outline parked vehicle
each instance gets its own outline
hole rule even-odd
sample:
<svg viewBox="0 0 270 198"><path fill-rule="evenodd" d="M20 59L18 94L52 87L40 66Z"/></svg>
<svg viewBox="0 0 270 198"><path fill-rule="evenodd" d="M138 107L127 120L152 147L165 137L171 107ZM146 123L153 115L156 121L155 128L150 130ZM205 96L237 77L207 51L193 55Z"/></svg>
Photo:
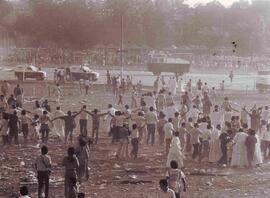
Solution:
<svg viewBox="0 0 270 198"><path fill-rule="evenodd" d="M39 81L45 80L47 73L39 68L33 65L19 65L14 69L14 73L18 80L35 79Z"/></svg>
<svg viewBox="0 0 270 198"><path fill-rule="evenodd" d="M84 80L89 79L91 81L97 81L100 75L99 73L92 71L89 67L85 66L78 66L74 65L76 66L71 66L67 68L65 73L68 78L66 79L69 79L73 81L78 81L82 79Z"/></svg>

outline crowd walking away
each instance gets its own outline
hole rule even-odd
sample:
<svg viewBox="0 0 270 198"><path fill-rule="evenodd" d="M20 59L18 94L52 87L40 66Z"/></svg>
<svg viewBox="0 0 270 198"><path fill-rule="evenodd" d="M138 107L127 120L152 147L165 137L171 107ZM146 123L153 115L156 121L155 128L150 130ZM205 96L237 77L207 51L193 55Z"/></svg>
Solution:
<svg viewBox="0 0 270 198"><path fill-rule="evenodd" d="M152 87L147 89L143 87L141 81L134 85L131 77L123 78L116 76L112 77L108 70L105 94L111 93L111 99L106 109L97 109L98 104L92 104L91 109L86 103L76 110L68 106L63 106L59 101L67 99L58 92L55 103L50 102L44 98L35 102L33 108L24 102L24 89L18 84L10 94L7 81L3 82L1 86L2 94L0 98L0 109L1 117L0 124L1 146L3 151L15 146L26 147L38 143L41 152L33 163L33 168L36 172L38 185L37 190L38 197L53 197L50 186L50 179L54 174L54 169L60 167L63 171L64 182L62 195L67 198L89 197L79 189L91 178L91 165L90 160L92 147L99 147L101 136L106 142L114 153L114 160L136 163L148 148L157 148L162 150L163 162L160 167L166 169L160 179L155 183L161 187L157 192L158 197L180 198L189 189L185 174L186 162L221 167L241 168L249 170L260 166L270 158L270 111L268 106L246 106L237 105L226 93L224 81L220 82L219 88L210 88L207 82L188 80L186 87L182 89L181 79L172 76L167 83L161 77L157 77ZM50 150L50 141L55 138L59 140L56 144L63 144L63 157L62 162L56 165L53 159L54 150ZM22 198L32 197L28 191L27 186L23 186L19 189ZM89 95L89 82L85 82L85 98ZM67 113L61 110L66 109Z"/></svg>

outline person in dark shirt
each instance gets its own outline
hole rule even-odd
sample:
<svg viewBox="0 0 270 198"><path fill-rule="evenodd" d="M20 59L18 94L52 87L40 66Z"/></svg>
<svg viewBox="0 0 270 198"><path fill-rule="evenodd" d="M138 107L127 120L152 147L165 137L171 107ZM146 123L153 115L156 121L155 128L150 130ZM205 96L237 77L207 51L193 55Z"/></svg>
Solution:
<svg viewBox="0 0 270 198"><path fill-rule="evenodd" d="M128 137L130 133L129 128L128 130L128 125L125 123L122 128L121 126L119 129L119 146L117 151L116 158L119 159L123 157L124 158L126 157L127 158L129 157L128 150Z"/></svg>
<svg viewBox="0 0 270 198"><path fill-rule="evenodd" d="M73 131L76 127L76 123L75 120L76 116L78 116L81 112L81 111L73 115L72 115L71 111L68 111L66 116L62 116L54 118L52 121L54 121L58 119L60 119L64 120L64 124L65 128L64 126L65 134L65 143L67 143L68 135L70 138L71 144L73 141Z"/></svg>
<svg viewBox="0 0 270 198"><path fill-rule="evenodd" d="M51 108L49 104L47 98L42 104L42 106L46 111L51 112Z"/></svg>
<svg viewBox="0 0 270 198"><path fill-rule="evenodd" d="M22 108L22 103L23 89L21 88L19 84L18 83L14 90L14 95L18 104L19 107Z"/></svg>
<svg viewBox="0 0 270 198"><path fill-rule="evenodd" d="M13 94L11 94L7 101L8 105L11 107L14 105L16 105L16 99L15 99Z"/></svg>
<svg viewBox="0 0 270 198"><path fill-rule="evenodd" d="M219 138L220 140L221 146L222 156L218 162L218 164L226 166L227 164L227 145L231 140L231 138L229 134L233 133L232 132L231 130L227 130L227 131L221 134Z"/></svg>
<svg viewBox="0 0 270 198"><path fill-rule="evenodd" d="M12 142L13 137L14 139L14 143L18 145L19 144L18 140L19 126L20 122L19 124L19 119L17 115L17 111L15 109L13 113L14 114L9 114L9 124L8 122L9 130L9 144L13 143Z"/></svg>

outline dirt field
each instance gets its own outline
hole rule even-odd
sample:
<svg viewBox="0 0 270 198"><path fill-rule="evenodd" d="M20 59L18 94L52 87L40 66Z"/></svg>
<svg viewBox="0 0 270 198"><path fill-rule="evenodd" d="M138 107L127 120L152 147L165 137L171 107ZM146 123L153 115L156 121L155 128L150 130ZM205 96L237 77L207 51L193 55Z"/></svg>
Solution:
<svg viewBox="0 0 270 198"><path fill-rule="evenodd" d="M165 158L164 147L157 144L154 146L142 145L139 149L139 158L136 160L131 159L121 160L115 160L116 145L112 145L107 134L101 131L101 136L99 144L91 147L90 173L90 177L89 181L82 184L81 191L86 192L88 198L97 197L106 198L157 198L158 186L159 179L165 177ZM207 163L199 165L187 159L185 162L185 172L187 176L188 186L188 192L183 197L197 198L254 197L265 198L270 196L270 164L266 163L261 167L250 170L225 168L221 168ZM29 144L27 147L23 145L9 147L1 150L0 155L0 197L12 197L17 193L20 184L27 184L31 191L30 196L36 197L37 186L32 167L33 160L39 153L39 149L36 144ZM79 86L71 88L66 87L65 95L65 100L61 101L61 106L64 111L70 110L79 110L83 104L87 104L89 109L97 108L102 109L106 109L108 103L116 103L114 97L108 92L104 92L104 86L99 86L92 90L94 93L87 97L80 93ZM63 197L63 167L59 166L65 153L66 148L60 140L51 138L48 145L50 149L49 153L52 158L53 164L53 168L52 179L50 187L50 197L59 198ZM247 104L247 106L252 106L255 100L258 105L263 105L269 103L269 95L259 95L255 93L235 92L228 92L227 95L231 98L239 105ZM56 100L52 91L48 91L48 85L40 84L35 86L35 92L31 83L22 84L27 93L26 95L30 96L34 93L36 98L49 97L53 111L56 105L53 101ZM27 101L25 105L26 109L32 109L34 98L26 97ZM123 100L129 101L128 93ZM218 98L216 103L220 103L221 98Z"/></svg>

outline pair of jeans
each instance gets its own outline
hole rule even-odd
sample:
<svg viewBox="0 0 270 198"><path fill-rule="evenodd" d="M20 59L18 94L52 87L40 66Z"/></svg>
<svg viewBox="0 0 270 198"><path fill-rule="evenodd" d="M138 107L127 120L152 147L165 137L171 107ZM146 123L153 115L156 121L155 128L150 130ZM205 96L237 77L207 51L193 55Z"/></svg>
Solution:
<svg viewBox="0 0 270 198"><path fill-rule="evenodd" d="M41 129L40 130L42 134L42 143L47 143L49 135L49 128L48 124L41 124Z"/></svg>
<svg viewBox="0 0 270 198"><path fill-rule="evenodd" d="M27 143L27 140L29 132L28 124L27 123L23 123L25 124L22 124L22 131L24 138L24 143Z"/></svg>
<svg viewBox="0 0 270 198"><path fill-rule="evenodd" d="M95 125L97 126L94 125L92 128L92 137L94 141L95 144L97 144L99 135L99 126Z"/></svg>
<svg viewBox="0 0 270 198"><path fill-rule="evenodd" d="M14 139L14 143L17 144L19 144L18 139L18 128L10 128L9 135L9 144L13 143L12 142L12 139Z"/></svg>
<svg viewBox="0 0 270 198"><path fill-rule="evenodd" d="M65 126L65 144L67 141L69 135L69 137L71 142L73 142L73 129L71 128L66 128Z"/></svg>
<svg viewBox="0 0 270 198"><path fill-rule="evenodd" d="M147 138L147 143L148 145L151 137L151 144L154 145L155 141L155 135L156 125L154 124L147 124L147 129L148 133Z"/></svg>
<svg viewBox="0 0 270 198"><path fill-rule="evenodd" d="M221 144L221 146L222 156L218 162L220 164L227 164L227 145L225 144Z"/></svg>
<svg viewBox="0 0 270 198"><path fill-rule="evenodd" d="M79 123L80 125L80 133L85 136L87 136L87 120L85 119L80 119Z"/></svg>
<svg viewBox="0 0 270 198"><path fill-rule="evenodd" d="M41 196L42 194L42 189L44 185L45 188L45 198L48 198L49 188L49 172L47 171L39 171L37 172L38 186L38 198L39 198L43 197Z"/></svg>

